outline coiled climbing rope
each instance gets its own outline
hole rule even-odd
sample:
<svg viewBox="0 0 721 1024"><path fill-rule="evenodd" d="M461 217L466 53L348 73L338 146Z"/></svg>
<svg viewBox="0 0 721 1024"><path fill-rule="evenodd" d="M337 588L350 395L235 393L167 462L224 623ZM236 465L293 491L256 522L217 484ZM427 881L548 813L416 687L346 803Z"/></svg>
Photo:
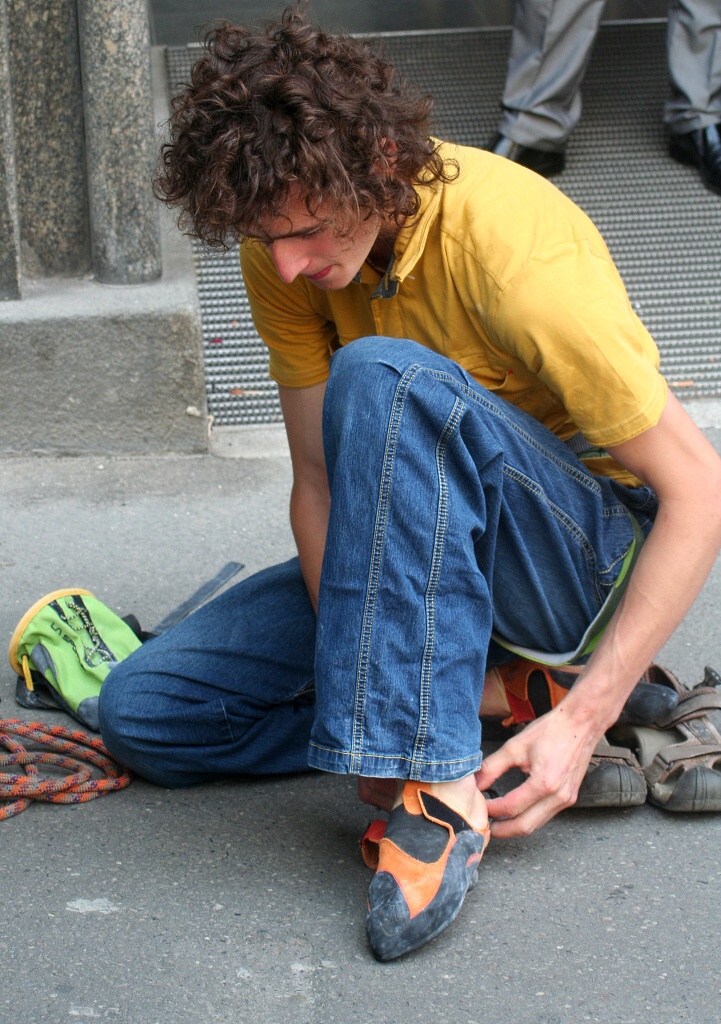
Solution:
<svg viewBox="0 0 721 1024"><path fill-rule="evenodd" d="M0 755L0 821L16 815L27 808L33 800L54 803L83 803L127 786L132 780L132 774L114 762L100 739L80 731L13 719L0 719L0 743L9 753ZM39 766L63 770L64 775L42 775ZM29 742L46 749L28 750L24 744ZM8 772L1 769L20 767L21 773ZM103 773L101 778L93 777L93 767Z"/></svg>

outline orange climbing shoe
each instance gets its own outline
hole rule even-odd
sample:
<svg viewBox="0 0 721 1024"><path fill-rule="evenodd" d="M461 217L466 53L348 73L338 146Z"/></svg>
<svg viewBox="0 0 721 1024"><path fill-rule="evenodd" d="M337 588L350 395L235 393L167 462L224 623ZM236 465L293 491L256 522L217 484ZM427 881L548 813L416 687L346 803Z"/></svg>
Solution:
<svg viewBox="0 0 721 1024"><path fill-rule="evenodd" d="M431 794L427 783L408 781L404 786L402 803L391 812L384 834L379 840L377 870L369 889L368 900L367 934L373 954L382 962L395 959L427 943L452 923L459 911L467 892L477 881L479 864L490 836L489 828L479 831L457 812Z"/></svg>

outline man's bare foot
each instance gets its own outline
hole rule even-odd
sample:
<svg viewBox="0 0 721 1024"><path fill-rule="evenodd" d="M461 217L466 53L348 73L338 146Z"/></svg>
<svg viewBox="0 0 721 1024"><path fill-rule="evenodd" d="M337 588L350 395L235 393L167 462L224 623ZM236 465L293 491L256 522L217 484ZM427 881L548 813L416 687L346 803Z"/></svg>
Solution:
<svg viewBox="0 0 721 1024"><path fill-rule="evenodd" d="M482 831L488 826L488 818L485 799L476 786L474 774L459 780L442 783L429 783L429 790L435 796L460 814L478 831ZM398 807L402 801L403 786L399 784L398 793L393 806Z"/></svg>
<svg viewBox="0 0 721 1024"><path fill-rule="evenodd" d="M511 711L503 679L497 669L491 669L485 674L484 686L479 714L481 718L486 717L496 717L505 718L510 715Z"/></svg>

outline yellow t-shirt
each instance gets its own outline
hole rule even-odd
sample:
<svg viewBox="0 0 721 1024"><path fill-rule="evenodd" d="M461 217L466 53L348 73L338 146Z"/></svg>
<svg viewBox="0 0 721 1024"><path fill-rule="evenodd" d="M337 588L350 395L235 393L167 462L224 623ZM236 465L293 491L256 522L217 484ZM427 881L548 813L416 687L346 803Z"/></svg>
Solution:
<svg viewBox="0 0 721 1024"><path fill-rule="evenodd" d="M338 291L323 291L301 276L288 286L279 280L269 253L255 241L241 245L241 263L255 326L270 350L270 374L280 385L305 388L327 380L332 351L362 336L375 335L412 339L460 364L484 387L527 411L565 441L580 431L591 446L603 448L630 440L658 422L666 400L666 383L660 374L658 349L632 308L605 243L589 218L554 186L536 174L483 150L442 144L443 157L457 162L461 170L454 182L418 188L422 206L418 216L401 230L395 245L393 262L383 277L364 264L358 280ZM609 457L588 463L592 471L631 480Z"/></svg>

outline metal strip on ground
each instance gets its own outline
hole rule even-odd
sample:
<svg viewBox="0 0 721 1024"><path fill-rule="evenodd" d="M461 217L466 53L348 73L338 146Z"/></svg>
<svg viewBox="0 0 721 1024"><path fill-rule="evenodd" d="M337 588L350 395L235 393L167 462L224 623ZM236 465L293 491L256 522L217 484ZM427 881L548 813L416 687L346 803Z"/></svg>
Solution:
<svg viewBox="0 0 721 1024"><path fill-rule="evenodd" d="M584 115L568 146L566 172L555 182L591 216L602 231L626 284L633 305L660 348L663 371L680 399L721 396L721 199L704 188L695 169L678 165L669 158L662 115L667 86L665 23L602 25L583 88ZM388 35L379 39L380 45L407 77L436 98L434 131L443 138L483 147L493 135L498 116L510 38L509 30L472 29L468 30ZM202 320L209 410L218 426L279 422L281 417L276 388L267 375L267 354L253 327L235 250L226 255L210 254L194 246ZM187 80L198 46L167 48L169 75L173 91Z"/></svg>

